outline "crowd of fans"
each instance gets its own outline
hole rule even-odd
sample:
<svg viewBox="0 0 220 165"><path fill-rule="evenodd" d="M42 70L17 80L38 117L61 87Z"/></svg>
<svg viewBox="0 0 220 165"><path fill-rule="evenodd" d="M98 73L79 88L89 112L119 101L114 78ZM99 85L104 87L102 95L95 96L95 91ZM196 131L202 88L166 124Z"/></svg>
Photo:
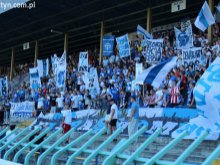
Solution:
<svg viewBox="0 0 220 165"><path fill-rule="evenodd" d="M51 69L48 77L42 79L42 87L35 91L31 90L29 82L21 82L16 87L9 83L9 94L1 97L0 104L2 110L9 110L9 102L34 101L37 116L41 111L46 112L55 112L64 108L64 105L68 105L74 111L91 108L106 110L108 110L108 98L113 98L117 106L124 110L131 105L129 97L134 96L140 107L184 107L195 108L196 104L193 94L193 90L196 83L209 65L215 58L219 52L213 51L211 46L220 44L219 26L215 24L213 32L213 43L208 43L207 34L200 31L194 34L194 47L202 47L203 62L196 68L192 66L185 66L178 62L176 67L171 70L164 81L161 81L160 87L156 89L148 84L141 86L136 84L133 90L131 81L135 79L135 63L138 62L143 64L143 68L146 69L150 66L142 55L141 38L139 35L136 40L130 42L131 52L131 56L121 59L116 46L114 50L114 55L107 57L103 57L102 65L99 65L98 58L90 58L90 66L96 67L98 71L100 89L101 89L99 94L92 84L89 89L86 89L85 82L83 82L83 73L78 72L77 60L72 56L68 56L67 63L66 90L61 90L56 88ZM163 52L161 62L173 56L181 57L181 51L177 50L175 42L175 35L173 30L170 31L160 32L153 34L154 38L163 38ZM15 69L15 76L20 76L29 72L29 67L33 66L33 63L29 64L18 65ZM1 76L8 75L10 69L3 67L0 70ZM94 53L90 52L89 56L95 56Z"/></svg>

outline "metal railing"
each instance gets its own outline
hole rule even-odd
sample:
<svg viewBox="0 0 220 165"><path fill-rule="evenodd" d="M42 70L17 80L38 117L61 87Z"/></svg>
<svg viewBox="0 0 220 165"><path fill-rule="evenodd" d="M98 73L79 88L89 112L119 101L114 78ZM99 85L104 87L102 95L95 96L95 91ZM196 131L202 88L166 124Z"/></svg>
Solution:
<svg viewBox="0 0 220 165"><path fill-rule="evenodd" d="M106 138L106 139L103 143L97 144L96 148L92 149L87 148L92 145L96 141L106 132L106 128L101 129L100 131L93 135L93 130L89 130L68 144L63 146L58 146L63 142L76 130L73 127L70 131L63 135L61 129L52 132L50 128L45 128L39 135L39 129L34 130L27 133L29 131L29 127L22 130L17 128L9 134L1 139L0 142L1 147L0 152L3 153L2 151L5 150L4 159L8 159L9 156L13 151L18 150L18 152L14 155L13 160L14 162L18 162L18 160L21 155L24 156L24 165L28 165L31 157L41 148L45 150L39 157L37 160L37 165L43 164L43 160L50 155L51 158L50 163L51 165L55 165L59 159L62 154L66 151L70 151L70 155L67 161L67 165L71 165L75 160L82 160L84 165L88 165L95 160L95 164L97 164L99 156L104 156L102 165L115 164L117 159L121 159L125 162L121 163L124 165L139 163L148 164L146 165L155 164L166 165L175 164L175 165L179 164L188 165L184 162L190 155L208 135L210 133L208 131L204 131L174 162L162 160L159 160L172 149L176 144L180 142L188 135L187 131L182 132L178 137L174 139L158 152L150 158L145 158L140 156L153 141L159 136L162 131L162 128L159 128L150 136L142 143L137 148L131 155L125 154L124 151L130 147L140 136L146 132L147 128L146 126L142 126L132 137L126 139L122 139L115 145L111 151L102 150L106 147L116 138L118 137L123 130L122 128L118 128L113 134ZM204 161L203 165L210 164L213 160L219 156L220 147L218 146L208 158ZM7 137L19 131L18 135L10 142L6 141ZM47 135L49 136L39 144L35 144L39 139ZM0 135L3 135L10 128L5 128L4 130L0 131ZM76 145L83 142L85 139L89 139L85 143L81 145L77 148ZM33 140L29 141L27 140L35 134L37 135ZM80 157L83 153L88 154L88 156L84 158ZM56 136L60 136L58 140L54 140ZM47 144L52 143L49 145Z"/></svg>

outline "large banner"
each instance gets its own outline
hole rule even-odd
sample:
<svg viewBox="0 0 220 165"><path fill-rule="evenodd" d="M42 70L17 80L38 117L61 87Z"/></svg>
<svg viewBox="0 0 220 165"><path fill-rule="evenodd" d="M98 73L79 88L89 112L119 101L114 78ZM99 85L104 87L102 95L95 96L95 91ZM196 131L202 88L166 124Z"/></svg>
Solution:
<svg viewBox="0 0 220 165"><path fill-rule="evenodd" d="M146 61L152 64L155 64L161 61L162 56L163 44L163 39L144 39L146 40L142 40L142 47L144 47L144 50L142 52L143 55L146 59Z"/></svg>
<svg viewBox="0 0 220 165"><path fill-rule="evenodd" d="M1 78L0 79L0 96L4 96L8 95L8 79L6 75L5 77Z"/></svg>
<svg viewBox="0 0 220 165"><path fill-rule="evenodd" d="M176 47L179 49L187 49L193 47L193 38L192 27L191 25L189 26L184 30L186 31L182 31L178 29L175 27L174 27L176 39Z"/></svg>
<svg viewBox="0 0 220 165"><path fill-rule="evenodd" d="M38 69L37 67L33 68L29 68L30 81L30 85L32 89L37 90L40 86L41 88L41 82Z"/></svg>
<svg viewBox="0 0 220 165"><path fill-rule="evenodd" d="M122 36L116 38L117 46L118 46L119 54L121 58L125 57L130 56L130 47L129 43L128 34L126 34Z"/></svg>
<svg viewBox="0 0 220 165"><path fill-rule="evenodd" d="M37 65L39 73L40 78L41 77L45 77L48 76L49 72L49 60L48 59L44 59L42 60L37 60Z"/></svg>
<svg viewBox="0 0 220 165"><path fill-rule="evenodd" d="M186 124L181 127L173 133L172 137L177 137L182 131L187 130L190 134L186 137L190 139L194 139L197 137L202 133L205 131L209 131L209 134L206 139L212 140L216 140L219 138L220 128L220 95L220 59L218 56L215 61L211 64L202 76L198 81L194 89L194 96L196 103L196 107L199 112L200 112L198 117L192 119Z"/></svg>
<svg viewBox="0 0 220 165"><path fill-rule="evenodd" d="M35 104L34 102L26 101L25 102L15 103L10 103L11 106L10 111L10 122L24 122L30 120L30 119L32 116L33 112L35 109Z"/></svg>
<svg viewBox="0 0 220 165"><path fill-rule="evenodd" d="M185 68L188 68L189 65L193 67L193 69L197 69L201 63L201 59L202 57L201 52L201 48L192 48L190 49L183 49L182 52L182 62Z"/></svg>
<svg viewBox="0 0 220 165"><path fill-rule="evenodd" d="M103 38L103 56L109 56L113 54L114 42L114 35L104 35Z"/></svg>
<svg viewBox="0 0 220 165"><path fill-rule="evenodd" d="M198 116L198 111L193 109L171 108L140 108L139 111L139 125L138 123L139 128L145 125L149 127L146 133L151 134L158 128L163 128L163 132L160 134L165 136L169 136L182 125L189 122L189 120ZM81 110L76 112L72 112L72 118L73 122L72 122L71 126L76 128L79 131L87 131L92 128L96 132L102 129L105 125L104 121L105 117L105 111L91 109L89 110ZM46 126L54 128L60 128L62 121L62 113L60 114L55 113L55 114L50 113L45 115L41 114L32 124L31 127ZM117 128L122 127L124 131L122 132L127 133L127 129L129 121L130 111L129 109L125 111L118 111L118 117Z"/></svg>
<svg viewBox="0 0 220 165"><path fill-rule="evenodd" d="M78 71L80 72L84 72L88 71L88 52L80 52L79 56Z"/></svg>

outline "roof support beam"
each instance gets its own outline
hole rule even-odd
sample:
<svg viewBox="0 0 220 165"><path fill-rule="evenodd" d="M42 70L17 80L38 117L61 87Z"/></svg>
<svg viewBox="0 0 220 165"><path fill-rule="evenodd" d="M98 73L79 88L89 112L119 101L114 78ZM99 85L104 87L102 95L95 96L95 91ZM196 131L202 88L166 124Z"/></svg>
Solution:
<svg viewBox="0 0 220 165"><path fill-rule="evenodd" d="M213 28L214 27L210 26L208 28L208 38L209 42L213 43L212 42L212 36ZM214 0L208 0L208 4L212 13L213 13L214 7Z"/></svg>
<svg viewBox="0 0 220 165"><path fill-rule="evenodd" d="M12 48L11 61L10 75L10 80L12 80L14 71L14 48Z"/></svg>
<svg viewBox="0 0 220 165"><path fill-rule="evenodd" d="M104 28L104 23L102 20L101 25L100 38L100 48L99 61L99 65L103 64L102 63L103 47L103 42Z"/></svg>
<svg viewBox="0 0 220 165"><path fill-rule="evenodd" d="M35 53L34 64L35 68L37 66L38 52L38 41L36 39L35 44Z"/></svg>
<svg viewBox="0 0 220 165"><path fill-rule="evenodd" d="M68 54L68 44L69 34L66 32L64 36L64 50L66 53L67 56Z"/></svg>

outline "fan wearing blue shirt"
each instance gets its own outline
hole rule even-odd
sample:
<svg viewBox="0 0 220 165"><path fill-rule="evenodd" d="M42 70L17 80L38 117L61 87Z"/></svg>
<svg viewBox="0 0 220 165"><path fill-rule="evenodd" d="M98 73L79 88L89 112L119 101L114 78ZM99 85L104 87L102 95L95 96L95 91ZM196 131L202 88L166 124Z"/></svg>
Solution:
<svg viewBox="0 0 220 165"><path fill-rule="evenodd" d="M138 131L138 127L139 111L139 107L136 101L136 100L135 96L131 96L131 103L132 103L131 107L131 111L129 120L128 131L129 138L133 135Z"/></svg>

